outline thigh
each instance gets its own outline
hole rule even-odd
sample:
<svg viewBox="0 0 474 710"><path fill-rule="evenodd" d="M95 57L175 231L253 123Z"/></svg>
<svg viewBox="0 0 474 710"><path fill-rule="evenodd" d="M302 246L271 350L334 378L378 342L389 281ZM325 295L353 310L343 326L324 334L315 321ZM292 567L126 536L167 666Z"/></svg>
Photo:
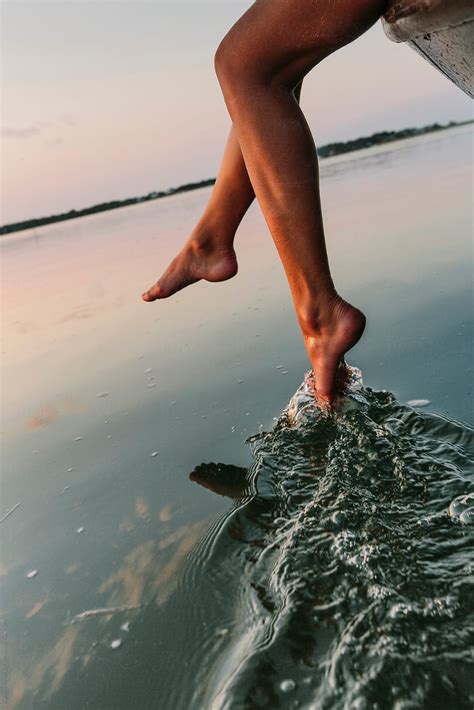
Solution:
<svg viewBox="0 0 474 710"><path fill-rule="evenodd" d="M372 26L386 9L387 0L256 0L226 35L219 49L228 61L235 62L237 72L247 79L270 82L277 81L293 88L314 66L331 53L354 40Z"/></svg>

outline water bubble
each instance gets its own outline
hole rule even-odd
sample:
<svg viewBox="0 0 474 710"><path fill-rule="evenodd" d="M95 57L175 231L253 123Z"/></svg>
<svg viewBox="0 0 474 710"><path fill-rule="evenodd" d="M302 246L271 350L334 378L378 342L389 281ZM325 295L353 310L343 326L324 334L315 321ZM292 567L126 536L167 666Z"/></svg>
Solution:
<svg viewBox="0 0 474 710"><path fill-rule="evenodd" d="M296 689L296 684L294 680L292 679L284 679L280 684L280 688L282 692L287 693L291 692Z"/></svg>
<svg viewBox="0 0 474 710"><path fill-rule="evenodd" d="M474 523L474 507L469 507L471 508L468 508L462 512L459 518L460 522L464 524L470 524Z"/></svg>
<svg viewBox="0 0 474 710"><path fill-rule="evenodd" d="M67 467L67 472L72 472L73 470L72 466L71 468L70 466L68 469Z"/></svg>
<svg viewBox="0 0 474 710"><path fill-rule="evenodd" d="M76 533L80 534L84 532L85 528L82 526L76 529Z"/></svg>
<svg viewBox="0 0 474 710"><path fill-rule="evenodd" d="M145 372L147 374L151 373L153 370L154 369L150 367L150 368L145 369L144 373Z"/></svg>
<svg viewBox="0 0 474 710"><path fill-rule="evenodd" d="M150 382L147 384L147 388L152 388L156 387L156 383L154 382Z"/></svg>
<svg viewBox="0 0 474 710"><path fill-rule="evenodd" d="M109 396L109 393L107 392L96 393L96 398L103 398Z"/></svg>
<svg viewBox="0 0 474 710"><path fill-rule="evenodd" d="M77 442L82 440L83 438L83 436L77 436L79 437L75 437L74 441L76 441Z"/></svg>
<svg viewBox="0 0 474 710"><path fill-rule="evenodd" d="M157 451L153 451L150 455L151 457L155 457L157 456L159 452Z"/></svg>
<svg viewBox="0 0 474 710"><path fill-rule="evenodd" d="M129 621L125 621L127 622L122 623L120 627L120 629L128 633L129 631L130 622Z"/></svg>
<svg viewBox="0 0 474 710"><path fill-rule="evenodd" d="M277 365L275 369L283 369L283 365Z"/></svg>
<svg viewBox="0 0 474 710"><path fill-rule="evenodd" d="M474 503L474 494L468 494L466 495L459 496L453 499L449 506L448 513L451 517L457 518L462 522L469 522L469 518L471 517L472 513L465 516L465 520L461 520L464 513L468 513L468 511L473 509Z"/></svg>
<svg viewBox="0 0 474 710"><path fill-rule="evenodd" d="M122 644L122 640L120 639L115 639L110 643L110 647L115 650L116 649L118 649Z"/></svg>
<svg viewBox="0 0 474 710"><path fill-rule="evenodd" d="M288 374L288 371L287 370L283 370L282 369L281 374L284 375Z"/></svg>
<svg viewBox="0 0 474 710"><path fill-rule="evenodd" d="M28 579L32 579L38 574L38 570L34 569L32 570L31 570L26 574L26 578Z"/></svg>

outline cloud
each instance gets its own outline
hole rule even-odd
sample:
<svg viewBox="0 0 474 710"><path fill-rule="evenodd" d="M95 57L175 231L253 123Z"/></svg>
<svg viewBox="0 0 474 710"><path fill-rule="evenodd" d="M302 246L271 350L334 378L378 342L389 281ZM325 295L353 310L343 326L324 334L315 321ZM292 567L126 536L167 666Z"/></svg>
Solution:
<svg viewBox="0 0 474 710"><path fill-rule="evenodd" d="M6 127L2 128L2 135L4 138L17 139L27 139L36 135L51 127L57 126L64 127L64 126L73 127L78 123L73 115L65 113L53 121L37 121L29 125L22 127Z"/></svg>
<svg viewBox="0 0 474 710"><path fill-rule="evenodd" d="M2 128L2 135L4 138L23 139L29 138L40 133L43 128L47 125L45 122L38 122L22 128L16 128L6 127Z"/></svg>

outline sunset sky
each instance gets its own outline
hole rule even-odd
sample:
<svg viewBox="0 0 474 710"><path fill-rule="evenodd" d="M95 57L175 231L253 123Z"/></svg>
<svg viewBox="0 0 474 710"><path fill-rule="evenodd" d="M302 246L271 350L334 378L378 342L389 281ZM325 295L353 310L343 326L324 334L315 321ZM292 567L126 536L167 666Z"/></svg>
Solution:
<svg viewBox="0 0 474 710"><path fill-rule="evenodd" d="M213 58L217 45L233 22L252 4L249 0L179 1L64 0L57 2L15 0L2 3L2 219L3 224L85 207L102 201L139 195L215 176L230 123L214 73ZM302 105L318 144L353 138L381 130L471 118L471 100L406 46L390 43L378 22L368 33L315 68L303 86Z"/></svg>

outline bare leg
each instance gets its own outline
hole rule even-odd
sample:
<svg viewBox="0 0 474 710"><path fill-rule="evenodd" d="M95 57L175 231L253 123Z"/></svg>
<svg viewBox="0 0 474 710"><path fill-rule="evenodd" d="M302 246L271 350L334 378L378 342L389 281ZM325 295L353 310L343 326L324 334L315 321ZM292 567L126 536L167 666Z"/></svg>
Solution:
<svg viewBox="0 0 474 710"><path fill-rule="evenodd" d="M301 110L290 89L327 55L358 37L373 24L384 10L386 0L257 0L225 36L216 54L216 69L226 103L236 131L249 176L285 269L302 333L315 376L317 394L321 400L331 402L334 395L338 368L344 355L360 338L365 326L365 315L339 297L332 280L327 259L319 194L318 163L312 136Z"/></svg>
<svg viewBox="0 0 474 710"><path fill-rule="evenodd" d="M142 297L146 302L170 296L179 290L201 279L212 281L224 281L235 275L237 271L237 261L233 246L235 234L240 223L255 197L254 190L250 181L234 127L232 127L228 139L219 171L210 199L202 216L185 245L160 278ZM293 91L294 98L299 101L302 82L298 82Z"/></svg>

